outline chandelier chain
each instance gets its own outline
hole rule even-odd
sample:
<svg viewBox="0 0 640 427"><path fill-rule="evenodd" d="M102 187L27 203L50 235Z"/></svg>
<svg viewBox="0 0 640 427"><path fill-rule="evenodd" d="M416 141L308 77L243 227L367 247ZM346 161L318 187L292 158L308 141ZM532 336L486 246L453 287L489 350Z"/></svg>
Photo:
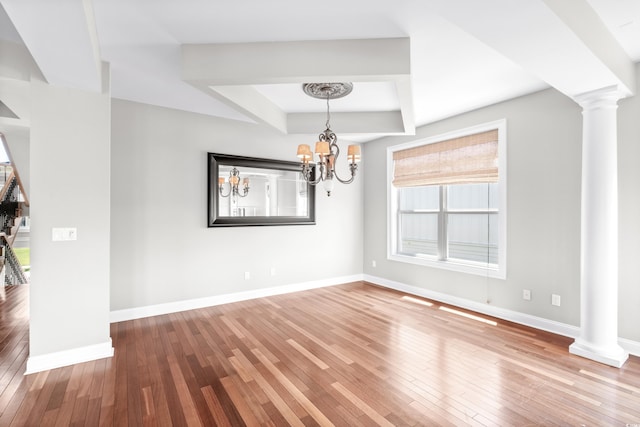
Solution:
<svg viewBox="0 0 640 427"><path fill-rule="evenodd" d="M327 107L327 115L326 128L329 129L330 129L330 112L329 103L330 97L328 94L326 99Z"/></svg>

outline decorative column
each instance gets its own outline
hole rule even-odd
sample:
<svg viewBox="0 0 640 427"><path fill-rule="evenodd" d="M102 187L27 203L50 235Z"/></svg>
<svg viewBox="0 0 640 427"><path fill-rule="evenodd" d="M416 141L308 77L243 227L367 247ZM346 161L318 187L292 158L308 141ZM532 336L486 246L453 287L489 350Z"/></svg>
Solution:
<svg viewBox="0 0 640 427"><path fill-rule="evenodd" d="M571 353L616 367L621 367L628 358L628 354L618 345L618 223L617 152L617 101L621 97L616 87L608 87L581 95L575 98L583 110L581 233L581 328L580 335L568 349Z"/></svg>

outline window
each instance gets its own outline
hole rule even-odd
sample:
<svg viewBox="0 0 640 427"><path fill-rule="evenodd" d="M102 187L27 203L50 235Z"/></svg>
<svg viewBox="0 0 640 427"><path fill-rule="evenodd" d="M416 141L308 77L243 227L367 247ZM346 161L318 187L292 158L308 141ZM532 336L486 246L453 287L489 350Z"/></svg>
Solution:
<svg viewBox="0 0 640 427"><path fill-rule="evenodd" d="M389 214L388 253L389 259L502 278L506 276L506 124L503 120L408 144L388 148Z"/></svg>

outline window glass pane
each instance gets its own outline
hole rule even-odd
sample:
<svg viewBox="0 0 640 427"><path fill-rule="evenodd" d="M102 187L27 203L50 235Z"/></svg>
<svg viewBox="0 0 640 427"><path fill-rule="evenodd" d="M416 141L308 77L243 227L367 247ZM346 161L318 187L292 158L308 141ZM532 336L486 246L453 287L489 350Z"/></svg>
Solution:
<svg viewBox="0 0 640 427"><path fill-rule="evenodd" d="M498 183L483 183L481 184L468 184L452 185L448 186L447 200L449 209L498 209Z"/></svg>
<svg viewBox="0 0 640 427"><path fill-rule="evenodd" d="M439 186L426 186L424 187L407 187L400 189L400 210L439 210Z"/></svg>
<svg viewBox="0 0 640 427"><path fill-rule="evenodd" d="M493 264L498 264L498 214L447 214L448 226L448 257L452 259L458 259Z"/></svg>
<svg viewBox="0 0 640 427"><path fill-rule="evenodd" d="M433 255L437 257L438 251L438 214L400 214L400 231L399 250L401 253L414 255L419 254Z"/></svg>

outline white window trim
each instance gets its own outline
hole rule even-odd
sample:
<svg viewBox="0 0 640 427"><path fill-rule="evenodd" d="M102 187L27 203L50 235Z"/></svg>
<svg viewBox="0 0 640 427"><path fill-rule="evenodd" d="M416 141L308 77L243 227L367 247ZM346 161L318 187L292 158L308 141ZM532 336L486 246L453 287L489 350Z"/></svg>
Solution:
<svg viewBox="0 0 640 427"><path fill-rule="evenodd" d="M387 149L387 259L402 262L502 279L506 279L507 252L507 156L506 119L486 123L423 139L389 147ZM439 260L434 257L397 254L397 238L396 234L398 229L397 217L396 213L398 208L398 190L392 185L393 173L393 153L397 151L487 131L498 128L498 162L499 174L498 178L499 192L499 235L498 264L497 268L488 267L483 264L475 264L471 262L459 262L455 260Z"/></svg>

